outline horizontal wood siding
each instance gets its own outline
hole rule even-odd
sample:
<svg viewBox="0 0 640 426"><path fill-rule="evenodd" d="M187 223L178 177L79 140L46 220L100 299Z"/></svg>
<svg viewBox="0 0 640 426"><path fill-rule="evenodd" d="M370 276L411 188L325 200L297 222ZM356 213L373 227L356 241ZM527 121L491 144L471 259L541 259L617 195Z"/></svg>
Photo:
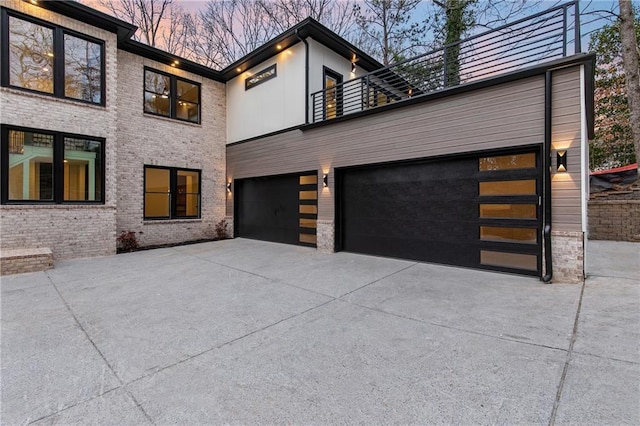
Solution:
<svg viewBox="0 0 640 426"><path fill-rule="evenodd" d="M555 151L552 151L552 226L554 230L579 232L582 230L581 221L581 125L580 66L569 68L553 72L552 103L552 150L567 150L567 173L555 173Z"/></svg>
<svg viewBox="0 0 640 426"><path fill-rule="evenodd" d="M233 179L317 170L319 175L319 220L330 220L334 218L334 168L401 160L413 159L525 145L544 144L544 76L530 78L473 91L303 131L297 130L227 147L227 162L228 178ZM554 99L559 105L552 111L560 126L554 134L565 131L574 132L576 124L579 134L579 104L575 104L575 96L579 100L579 81L578 66L558 73L554 83ZM556 229L567 224L574 224L580 217L579 200L575 199L575 185L563 182L561 188L554 192L554 201L558 207ZM569 153L570 174L579 183L579 149L571 149ZM329 188L321 188L323 173L329 173ZM228 215L233 214L232 196L227 205ZM573 120L577 113L578 121Z"/></svg>

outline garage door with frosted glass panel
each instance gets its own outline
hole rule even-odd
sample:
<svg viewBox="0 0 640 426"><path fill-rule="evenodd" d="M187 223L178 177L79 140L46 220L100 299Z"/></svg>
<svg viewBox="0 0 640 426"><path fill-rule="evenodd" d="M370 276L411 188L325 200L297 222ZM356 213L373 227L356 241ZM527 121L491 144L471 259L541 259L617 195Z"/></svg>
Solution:
<svg viewBox="0 0 640 426"><path fill-rule="evenodd" d="M236 236L283 243L312 246L316 246L317 198L317 171L303 173L269 176L236 180L234 184L235 190L235 212Z"/></svg>
<svg viewBox="0 0 640 426"><path fill-rule="evenodd" d="M499 270L527 274L540 274L540 227L538 197L540 186L540 171L537 151L408 162L341 169L336 171L338 198L337 212L338 228L337 248L347 251L483 269Z"/></svg>

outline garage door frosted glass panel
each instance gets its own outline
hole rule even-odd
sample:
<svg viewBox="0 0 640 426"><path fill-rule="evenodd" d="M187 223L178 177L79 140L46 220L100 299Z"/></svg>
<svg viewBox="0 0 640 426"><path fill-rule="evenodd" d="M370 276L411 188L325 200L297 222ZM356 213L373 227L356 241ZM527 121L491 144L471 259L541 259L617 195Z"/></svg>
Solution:
<svg viewBox="0 0 640 426"><path fill-rule="evenodd" d="M487 241L501 241L505 242L528 243L534 244L537 240L537 230L532 228L497 227L485 226L480 226L480 235L482 240Z"/></svg>
<svg viewBox="0 0 640 426"><path fill-rule="evenodd" d="M495 195L536 195L536 180L511 180L509 181L492 181L480 182L480 196Z"/></svg>
<svg viewBox="0 0 640 426"><path fill-rule="evenodd" d="M311 244L316 244L317 239L316 235L310 234L302 234L301 232L300 236L300 240L298 240L302 243Z"/></svg>
<svg viewBox="0 0 640 426"><path fill-rule="evenodd" d="M300 185L317 185L317 176L315 175L308 175L306 176L300 176L299 181Z"/></svg>
<svg viewBox="0 0 640 426"><path fill-rule="evenodd" d="M300 205L299 208L299 213L304 214L317 214L317 206L315 205Z"/></svg>
<svg viewBox="0 0 640 426"><path fill-rule="evenodd" d="M302 218L300 218L299 223L301 228L315 228L317 227L317 223L316 219Z"/></svg>
<svg viewBox="0 0 640 426"><path fill-rule="evenodd" d="M169 217L170 213L170 170L166 169L145 168L145 217Z"/></svg>
<svg viewBox="0 0 640 426"><path fill-rule="evenodd" d="M300 191L299 196L301 201L302 200L316 200L317 198L317 191Z"/></svg>
<svg viewBox="0 0 640 426"><path fill-rule="evenodd" d="M480 218L511 218L534 219L536 218L536 214L537 206L534 204L480 204Z"/></svg>
<svg viewBox="0 0 640 426"><path fill-rule="evenodd" d="M486 250L481 250L481 264L485 265L527 270L536 271L537 269L537 256L535 255L501 252Z"/></svg>
<svg viewBox="0 0 640 426"><path fill-rule="evenodd" d="M519 154L499 156L487 157L480 158L479 165L480 171L509 170L527 168L536 168L536 157L535 153L528 153L526 154Z"/></svg>

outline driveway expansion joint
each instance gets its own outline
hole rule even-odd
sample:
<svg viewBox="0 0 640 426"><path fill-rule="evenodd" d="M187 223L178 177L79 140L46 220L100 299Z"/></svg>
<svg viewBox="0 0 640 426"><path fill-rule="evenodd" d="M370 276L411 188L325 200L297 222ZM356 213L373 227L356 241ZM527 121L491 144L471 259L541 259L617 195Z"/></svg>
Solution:
<svg viewBox="0 0 640 426"><path fill-rule="evenodd" d="M554 425L560 403L565 382L571 360L572 360L573 348L577 338L578 327L584 292L586 285L586 281L583 281L581 288L579 299L574 322L572 335L564 366L558 387L557 392L549 422L549 426L553 426Z"/></svg>
<svg viewBox="0 0 640 426"><path fill-rule="evenodd" d="M59 297L77 325L96 351L99 355L107 367L118 381L121 385L127 394L151 424L156 424L153 420L140 404L133 394L129 391L121 378L106 358L102 351L97 346L89 334L82 325L76 315L51 278L48 273L45 272L48 278Z"/></svg>
<svg viewBox="0 0 640 426"><path fill-rule="evenodd" d="M338 297L338 299L340 299L355 292L363 289L371 285L381 281L401 272L403 272L419 264L419 262L415 262L410 265L393 272L387 275L372 281L346 293L345 293Z"/></svg>
<svg viewBox="0 0 640 426"><path fill-rule="evenodd" d="M34 424L41 421L55 416L68 410L83 404L87 403L104 396L119 389L124 387L120 385L115 387L87 399L81 400L69 405L62 408L54 412L55 413L48 414L37 419L29 421L25 424Z"/></svg>
<svg viewBox="0 0 640 426"><path fill-rule="evenodd" d="M495 335L457 327L451 326L444 324L432 322L387 311L381 309L353 303L343 300L345 302L361 308L367 309L372 311L389 315L406 320L411 321L455 331L471 334L484 337L487 337L499 340L527 345L542 348L564 352L568 352L568 349L531 342L527 342L520 340L505 337L501 335Z"/></svg>
<svg viewBox="0 0 640 426"><path fill-rule="evenodd" d="M160 372L164 371L173 367L184 363L208 353L217 350L270 328L277 325L295 318L322 307L330 303L337 301L337 299L333 298L332 299L298 313L292 315L240 336L219 344L215 346L184 358L174 363L155 369L151 373L140 376L125 384L128 385L135 383L139 381L153 376Z"/></svg>
<svg viewBox="0 0 640 426"><path fill-rule="evenodd" d="M284 281L280 279L276 279L269 277L250 271L242 269L218 262L192 254L185 254L187 255L200 260L225 268L244 273L260 278L264 279L272 283L285 285L289 287L295 288L301 290L314 294L326 297L333 299L336 299L336 297L323 293L319 292L306 288Z"/></svg>

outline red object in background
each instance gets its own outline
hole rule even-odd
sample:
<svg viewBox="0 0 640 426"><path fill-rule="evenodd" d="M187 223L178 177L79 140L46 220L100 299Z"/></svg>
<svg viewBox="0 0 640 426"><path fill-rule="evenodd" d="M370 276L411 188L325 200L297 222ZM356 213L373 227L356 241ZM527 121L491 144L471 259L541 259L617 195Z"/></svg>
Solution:
<svg viewBox="0 0 640 426"><path fill-rule="evenodd" d="M590 172L590 175L600 175L605 174L622 172L626 171L637 170L638 166L638 163L634 163L629 165L615 168L606 170L602 170L594 171Z"/></svg>

